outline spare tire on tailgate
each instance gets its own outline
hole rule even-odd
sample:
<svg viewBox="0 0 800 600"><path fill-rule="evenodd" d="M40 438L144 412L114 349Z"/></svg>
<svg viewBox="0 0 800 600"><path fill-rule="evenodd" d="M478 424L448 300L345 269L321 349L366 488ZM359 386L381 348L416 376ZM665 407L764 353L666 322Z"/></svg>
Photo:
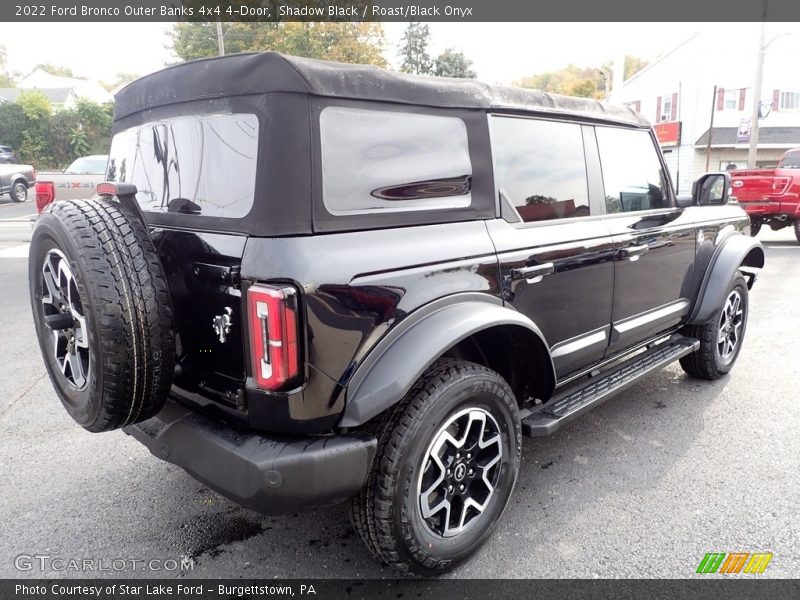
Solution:
<svg viewBox="0 0 800 600"><path fill-rule="evenodd" d="M91 432L108 431L147 419L163 407L171 382L174 366L174 339L170 295L162 267L145 224L120 203L106 199L55 202L38 219L32 235L29 258L29 286L36 332L49 376L63 405L76 422Z"/></svg>

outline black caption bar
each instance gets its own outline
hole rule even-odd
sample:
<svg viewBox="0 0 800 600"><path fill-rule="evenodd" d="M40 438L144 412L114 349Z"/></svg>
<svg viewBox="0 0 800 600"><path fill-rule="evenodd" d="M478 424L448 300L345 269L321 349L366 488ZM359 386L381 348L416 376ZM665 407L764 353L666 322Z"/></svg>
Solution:
<svg viewBox="0 0 800 600"><path fill-rule="evenodd" d="M164 580L6 580L0 581L0 600L88 600L94 598L105 600L233 600L243 598L256 599L379 600L415 599L422 600L484 600L538 598L553 598L575 600L633 599L670 600L678 598L724 598L732 600L795 599L800 593L800 580L769 580L718 578L699 578L690 580L341 580L203 580L196 579Z"/></svg>
<svg viewBox="0 0 800 600"><path fill-rule="evenodd" d="M419 21L480 22L526 22L697 21L709 22L758 21L763 20L781 22L800 21L800 0L671 0L667 3L651 0L421 0L411 2L395 0L91 0L3 0L0 4L0 22L67 22L80 21L115 22L196 21Z"/></svg>

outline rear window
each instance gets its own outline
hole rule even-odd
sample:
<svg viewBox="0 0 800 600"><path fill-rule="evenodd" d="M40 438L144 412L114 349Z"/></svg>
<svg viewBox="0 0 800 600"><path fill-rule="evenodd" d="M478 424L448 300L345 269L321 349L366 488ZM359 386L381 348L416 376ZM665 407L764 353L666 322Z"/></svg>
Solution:
<svg viewBox="0 0 800 600"><path fill-rule="evenodd" d="M779 168L800 168L800 152L792 152L786 154L782 159L779 164Z"/></svg>
<svg viewBox="0 0 800 600"><path fill-rule="evenodd" d="M320 117L323 181L323 203L332 215L343 215L390 211L422 210L467 207L471 201L472 168L469 154L466 124L461 118L332 106L324 109Z"/></svg>
<svg viewBox="0 0 800 600"><path fill-rule="evenodd" d="M64 172L70 174L95 175L103 175L106 171L107 161L107 157L103 156L104 157L85 157L75 160Z"/></svg>
<svg viewBox="0 0 800 600"><path fill-rule="evenodd" d="M258 120L254 114L226 114L184 117L168 119L129 129L116 134L112 141L106 178L110 181L134 183L138 189L137 199L142 209L151 212L163 212L231 218L241 218L249 213L254 200L258 139Z"/></svg>

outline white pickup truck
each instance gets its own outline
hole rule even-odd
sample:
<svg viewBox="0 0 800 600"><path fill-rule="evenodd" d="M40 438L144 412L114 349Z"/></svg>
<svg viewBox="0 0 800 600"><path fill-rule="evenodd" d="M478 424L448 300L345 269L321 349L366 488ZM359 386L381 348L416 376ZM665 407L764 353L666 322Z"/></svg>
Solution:
<svg viewBox="0 0 800 600"><path fill-rule="evenodd" d="M23 202L27 200L28 193L28 189L34 185L36 181L36 173L33 166L20 164L0 164L0 195L9 194L13 202Z"/></svg>
<svg viewBox="0 0 800 600"><path fill-rule="evenodd" d="M38 175L36 187L36 202L39 213L53 201L69 199L85 199L90 198L94 195L96 185L105 179L106 168L108 157L104 155L92 155L76 159L69 167L62 172L42 172Z"/></svg>

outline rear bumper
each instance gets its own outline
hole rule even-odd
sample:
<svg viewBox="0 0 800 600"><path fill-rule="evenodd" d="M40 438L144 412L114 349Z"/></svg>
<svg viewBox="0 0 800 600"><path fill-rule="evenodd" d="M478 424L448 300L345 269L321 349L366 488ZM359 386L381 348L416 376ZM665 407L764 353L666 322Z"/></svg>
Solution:
<svg viewBox="0 0 800 600"><path fill-rule="evenodd" d="M181 467L194 477L233 501L257 511L268 514L292 513L341 502L358 493L365 481L377 445L374 437L363 434L287 438L263 435L231 428L188 409L169 399L160 413L146 421L123 429L142 443L157 457Z"/></svg>
<svg viewBox="0 0 800 600"><path fill-rule="evenodd" d="M794 217L800 215L800 201L793 195L786 195L778 199L773 199L753 200L745 201L739 200L739 204L748 215L755 217L763 217L767 218L775 216L785 215L789 217Z"/></svg>

